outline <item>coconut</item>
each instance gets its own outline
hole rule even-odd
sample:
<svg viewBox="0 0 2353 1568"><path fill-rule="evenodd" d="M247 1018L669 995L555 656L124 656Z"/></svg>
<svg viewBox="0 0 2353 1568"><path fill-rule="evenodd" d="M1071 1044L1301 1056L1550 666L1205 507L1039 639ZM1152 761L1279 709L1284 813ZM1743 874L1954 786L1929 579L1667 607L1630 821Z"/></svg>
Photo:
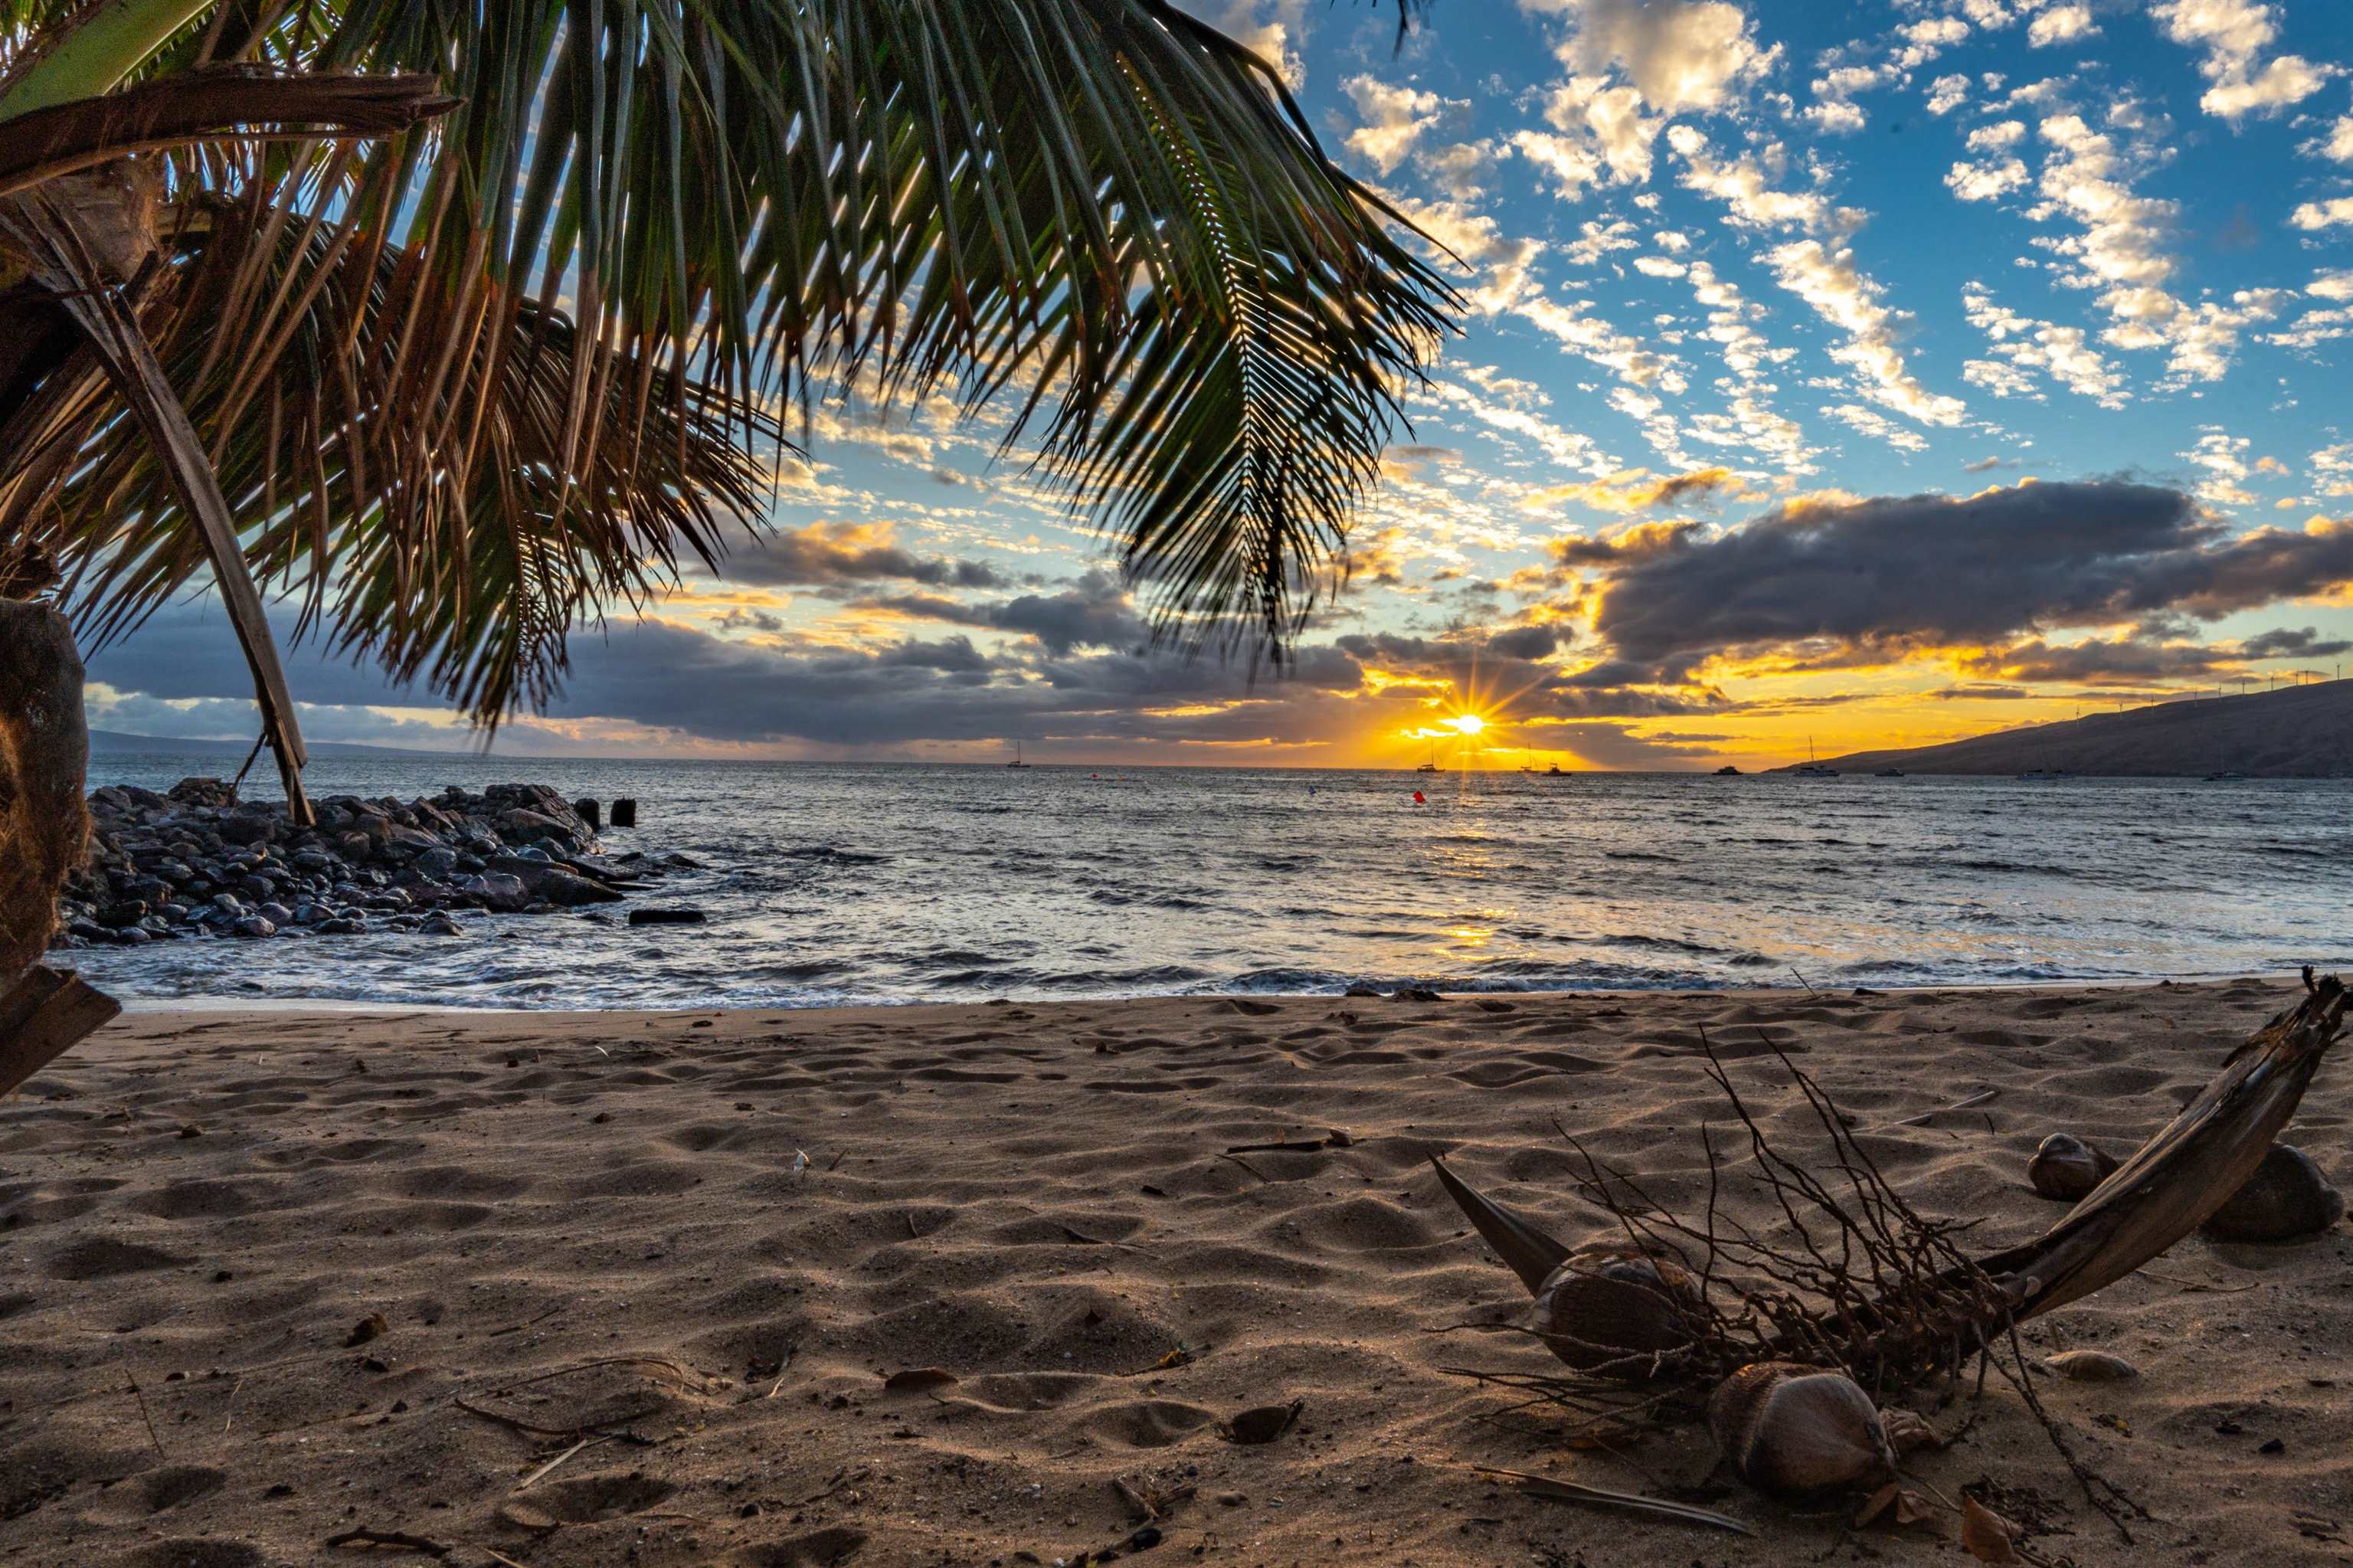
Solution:
<svg viewBox="0 0 2353 1568"><path fill-rule="evenodd" d="M1894 1474L1895 1457L1879 1413L1867 1393L1845 1373L1788 1362L1768 1361L1746 1365L1722 1382L1709 1397L1708 1422L1719 1448L1743 1479L1761 1491L1782 1498L1799 1498L1879 1485Z"/></svg>
<svg viewBox="0 0 2353 1568"><path fill-rule="evenodd" d="M2309 1156L2290 1145L2274 1144L2253 1176L2200 1227L2208 1241L2229 1243L2277 1243L2303 1239L2330 1228L2345 1214L2345 1201Z"/></svg>
<svg viewBox="0 0 2353 1568"><path fill-rule="evenodd" d="M1553 1270L1537 1290L1530 1325L1556 1357L1573 1368L1639 1382L1653 1374L1658 1356L1693 1344L1704 1303L1696 1282L1680 1261L1662 1252L1615 1240L1582 1246Z"/></svg>
<svg viewBox="0 0 2353 1568"><path fill-rule="evenodd" d="M2055 1133L2043 1139L2029 1165L2028 1175L2034 1191L2046 1197L2070 1202L2080 1202L2118 1168L2118 1161L2092 1144L2067 1133Z"/></svg>

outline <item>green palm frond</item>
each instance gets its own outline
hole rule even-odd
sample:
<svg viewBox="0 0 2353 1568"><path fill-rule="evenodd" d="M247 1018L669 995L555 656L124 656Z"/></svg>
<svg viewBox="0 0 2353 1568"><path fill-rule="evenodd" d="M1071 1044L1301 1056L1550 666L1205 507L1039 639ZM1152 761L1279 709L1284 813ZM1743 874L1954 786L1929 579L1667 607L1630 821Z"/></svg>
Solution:
<svg viewBox="0 0 2353 1568"><path fill-rule="evenodd" d="M297 7L245 0L214 6L176 33L133 82L229 62L277 72L430 73L457 105L432 124L364 144L207 145L169 154L181 229L142 308L162 359L221 470L256 573L303 595L309 619L335 642L464 702L486 723L552 689L569 623L649 591L681 558L716 559L731 522L756 517L785 409L849 381L909 398L944 389L1039 438L1038 461L1152 588L1164 630L1187 640L1285 637L1326 581L1409 383L1451 323L1452 292L1398 240L1398 219L1326 161L1271 67L1160 0L318 0ZM45 542L72 572L83 622L102 633L127 626L203 567L154 470L101 420L9 518L44 517ZM0 0L0 69L20 69L39 30L76 9L62 0Z"/></svg>

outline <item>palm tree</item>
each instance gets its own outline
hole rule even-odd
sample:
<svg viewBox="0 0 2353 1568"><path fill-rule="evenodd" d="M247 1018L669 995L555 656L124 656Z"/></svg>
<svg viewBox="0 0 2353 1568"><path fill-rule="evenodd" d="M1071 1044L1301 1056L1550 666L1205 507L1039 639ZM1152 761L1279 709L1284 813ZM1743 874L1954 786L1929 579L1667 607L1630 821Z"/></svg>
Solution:
<svg viewBox="0 0 2353 1568"><path fill-rule="evenodd" d="M303 815L301 737L262 606L265 592L298 599L301 634L463 706L485 727L556 689L570 627L657 594L689 559L716 570L736 529L754 524L797 408L845 384L889 399L941 391L1003 411L1070 506L1106 529L1173 640L1282 648L1345 563L1345 529L1398 410L1458 305L1451 289L1405 247L1400 217L1330 163L1271 64L1163 0L0 0L0 596L55 578L86 644L118 637L189 584L210 578L243 639L292 808Z"/></svg>

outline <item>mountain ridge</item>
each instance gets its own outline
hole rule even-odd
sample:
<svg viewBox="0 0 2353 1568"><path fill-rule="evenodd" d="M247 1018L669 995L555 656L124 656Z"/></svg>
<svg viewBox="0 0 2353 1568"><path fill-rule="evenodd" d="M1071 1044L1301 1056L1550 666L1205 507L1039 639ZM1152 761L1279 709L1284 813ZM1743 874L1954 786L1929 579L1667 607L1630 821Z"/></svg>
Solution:
<svg viewBox="0 0 2353 1568"><path fill-rule="evenodd" d="M1848 773L1898 767L1907 773L2000 775L2040 771L2124 777L2199 777L2226 770L2254 778L2353 777L2353 680L2337 680L2235 696L2189 698L2042 725L2023 726L1929 747L1862 751L1822 758L1822 764Z"/></svg>

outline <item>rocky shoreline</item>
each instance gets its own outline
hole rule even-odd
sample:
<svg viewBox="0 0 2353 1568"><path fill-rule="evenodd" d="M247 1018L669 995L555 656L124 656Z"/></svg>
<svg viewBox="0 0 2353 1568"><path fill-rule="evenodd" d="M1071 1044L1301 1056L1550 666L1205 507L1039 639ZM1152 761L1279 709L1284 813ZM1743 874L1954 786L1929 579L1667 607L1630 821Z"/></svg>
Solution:
<svg viewBox="0 0 2353 1568"><path fill-rule="evenodd" d="M277 802L239 802L227 783L189 778L164 794L127 785L100 789L88 798L93 825L86 855L60 900L51 946L68 949L206 938L260 938L358 935L375 929L464 936L459 914L543 915L575 909L592 921L611 917L593 906L618 904L674 871L698 867L684 855L600 854L596 826L575 804L543 785L500 784L475 795L453 785L436 797L407 801L343 795L315 800L317 827L298 827ZM631 923L700 918L691 912L637 910Z"/></svg>

